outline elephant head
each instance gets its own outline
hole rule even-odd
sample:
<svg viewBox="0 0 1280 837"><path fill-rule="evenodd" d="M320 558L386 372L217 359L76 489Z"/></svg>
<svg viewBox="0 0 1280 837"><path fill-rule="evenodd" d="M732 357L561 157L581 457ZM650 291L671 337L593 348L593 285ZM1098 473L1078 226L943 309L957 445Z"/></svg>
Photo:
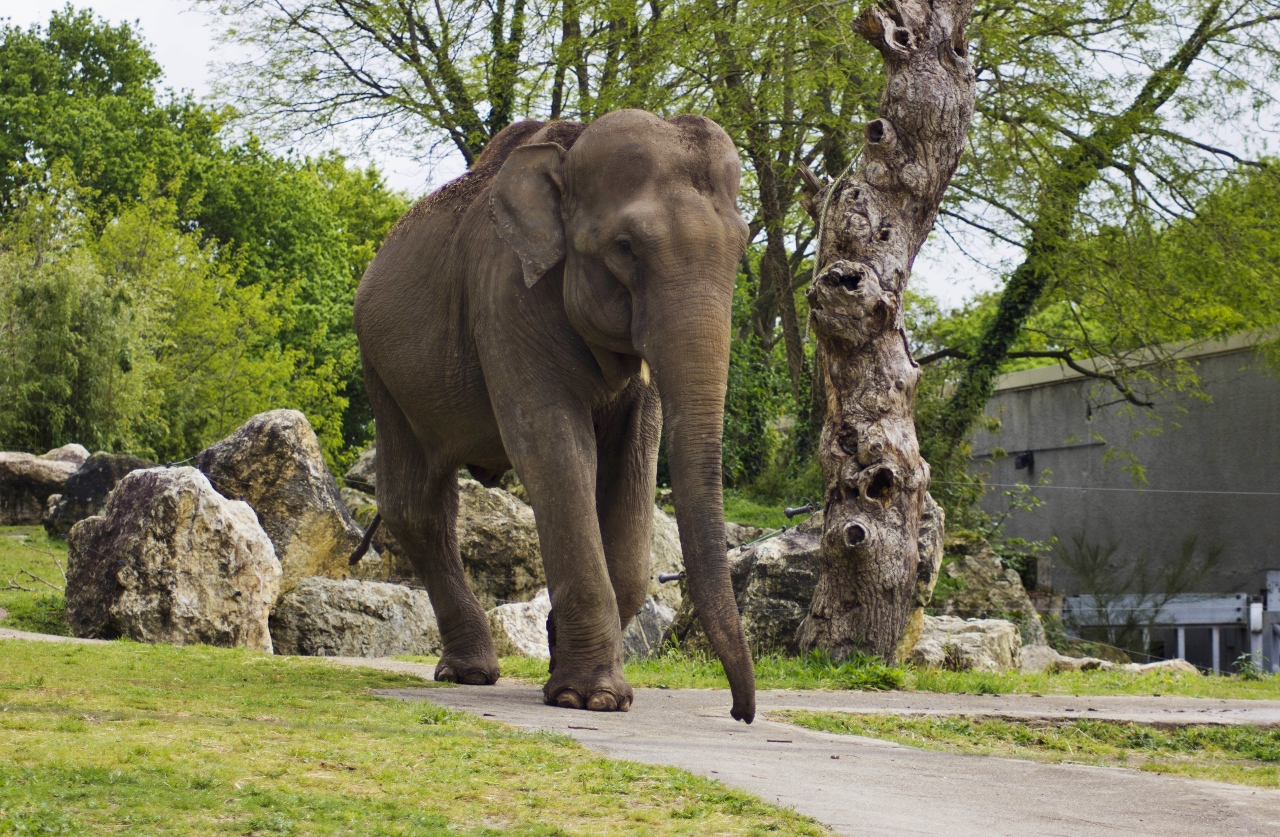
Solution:
<svg viewBox="0 0 1280 837"><path fill-rule="evenodd" d="M747 243L748 230L738 211L739 161L733 142L713 121L693 115L666 120L642 111L616 111L589 125L567 151L556 143L534 143L513 150L494 181L491 205L498 232L520 258L525 283L531 287L563 262L564 307L572 325L590 347L608 381L652 374L660 393L677 516L690 593L713 648L724 665L733 693L733 717L750 721L754 714L754 676L729 577L724 539L721 458L723 407L728 371L732 300L737 267Z"/></svg>

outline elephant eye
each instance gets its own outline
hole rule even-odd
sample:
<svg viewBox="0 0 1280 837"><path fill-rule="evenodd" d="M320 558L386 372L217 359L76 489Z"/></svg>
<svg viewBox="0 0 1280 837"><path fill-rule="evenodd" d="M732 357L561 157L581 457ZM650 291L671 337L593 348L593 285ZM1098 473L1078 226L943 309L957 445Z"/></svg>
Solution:
<svg viewBox="0 0 1280 837"><path fill-rule="evenodd" d="M634 254L631 242L627 239L618 239L615 243L619 250L625 254L634 257Z"/></svg>

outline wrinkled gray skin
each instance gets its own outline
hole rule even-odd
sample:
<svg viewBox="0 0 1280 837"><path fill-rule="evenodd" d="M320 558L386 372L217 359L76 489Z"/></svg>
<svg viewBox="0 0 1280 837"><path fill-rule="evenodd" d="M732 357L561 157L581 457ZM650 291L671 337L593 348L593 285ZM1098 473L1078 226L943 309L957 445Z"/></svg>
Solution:
<svg viewBox="0 0 1280 837"><path fill-rule="evenodd" d="M490 484L514 466L534 507L553 608L553 664L543 693L548 704L605 711L629 709L633 692L623 677L621 633L645 601L658 441L665 425L676 509L691 596L732 687L734 717L750 722L755 710L753 671L727 572L721 485L721 437L736 266L746 246L747 229L736 208L740 169L734 145L718 126L699 116L664 119L629 109L609 114L587 127L571 123L519 122L495 137L469 173L418 204L396 225L365 275L356 298L355 319L377 430L377 491L380 514L411 557L435 607L445 648L435 679L489 685L500 673L485 615L465 579L453 528L457 506L456 470L465 464L480 481Z"/></svg>

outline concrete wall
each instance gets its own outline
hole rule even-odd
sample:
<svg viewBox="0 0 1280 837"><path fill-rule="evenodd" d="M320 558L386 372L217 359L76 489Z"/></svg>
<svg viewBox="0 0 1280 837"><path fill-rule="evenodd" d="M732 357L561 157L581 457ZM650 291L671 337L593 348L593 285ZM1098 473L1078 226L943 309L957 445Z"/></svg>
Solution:
<svg viewBox="0 0 1280 837"><path fill-rule="evenodd" d="M1186 536L1197 535L1200 549L1221 547L1221 559L1197 591L1259 594L1265 570L1280 568L1280 378L1235 341L1193 360L1211 403L1180 394L1163 398L1154 411L1116 405L1097 407L1117 397L1110 385L1053 367L1005 375L986 412L1002 422L999 433L980 432L973 438L974 465L987 470L993 487L983 503L989 512L1000 513L1008 508L1001 485L1035 483L1048 470L1049 485L1034 490L1045 505L1029 512L1014 511L1006 523L1006 535L1040 541L1055 535L1065 543L1081 532L1092 544L1117 544L1116 559L1130 566L1145 554L1153 566L1172 561ZM1086 592L1059 559L1052 557L1040 563L1039 581L1068 594ZM1125 469L1125 454L1131 454L1146 471L1146 485L1138 484ZM1034 463L1018 469L1017 454L1029 452ZM1262 495L1173 492L1271 492Z"/></svg>

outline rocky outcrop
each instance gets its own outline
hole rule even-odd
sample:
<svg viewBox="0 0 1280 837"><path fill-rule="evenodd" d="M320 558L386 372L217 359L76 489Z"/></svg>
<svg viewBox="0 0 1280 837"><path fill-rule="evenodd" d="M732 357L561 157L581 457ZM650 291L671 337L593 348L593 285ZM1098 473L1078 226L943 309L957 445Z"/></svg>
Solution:
<svg viewBox="0 0 1280 837"><path fill-rule="evenodd" d="M154 463L130 455L96 452L87 458L81 466L67 479L61 494L50 505L43 521L44 527L50 536L59 538L66 537L76 522L101 513L111 492L124 476L134 471L154 467Z"/></svg>
<svg viewBox="0 0 1280 837"><path fill-rule="evenodd" d="M775 531L736 522L726 521L725 524L727 549L735 549L758 539Z"/></svg>
<svg viewBox="0 0 1280 837"><path fill-rule="evenodd" d="M291 410L275 410L255 416L227 438L198 454L195 465L208 476L210 481L225 497L245 501L251 506L274 545L283 571L283 585L288 588L307 576L341 577L356 574L347 561L364 536L341 501L336 484L324 464L317 438L302 412ZM379 578L384 575L382 563L377 555L367 555L357 568L359 576Z"/></svg>
<svg viewBox="0 0 1280 837"><path fill-rule="evenodd" d="M272 647L267 618L279 592L281 569L271 542L249 505L226 499L212 488L205 476L193 468L158 468L134 471L121 479L101 514L76 523L70 534L66 593L68 621L78 636L101 638L128 637L139 642L239 646L270 652Z"/></svg>
<svg viewBox="0 0 1280 837"><path fill-rule="evenodd" d="M442 644L434 612L426 593L395 584L309 577L281 596L270 618L270 631L276 655L381 657L401 654L436 655L442 652Z"/></svg>
<svg viewBox="0 0 1280 837"><path fill-rule="evenodd" d="M38 456L27 453L0 452L0 525L35 525L41 522L47 512L49 496L62 493L66 482L88 457L88 452L80 445L67 445Z"/></svg>
<svg viewBox="0 0 1280 837"><path fill-rule="evenodd" d="M551 608L549 592L543 588L531 601L501 605L488 611L491 632L498 655L517 655L549 660L549 643L546 625ZM646 600L639 613L632 619L622 637L625 659L650 657L659 653L671 622L675 615L674 611L651 597Z"/></svg>
<svg viewBox="0 0 1280 837"><path fill-rule="evenodd" d="M1038 614L1017 572L1005 566L986 541L978 539L955 538L948 540L947 554L957 556L943 571L958 583L957 588L937 604L937 613L971 619L999 618L1011 620L1019 625L1025 646L1045 644L1045 634Z"/></svg>
<svg viewBox="0 0 1280 837"><path fill-rule="evenodd" d="M646 595L665 607L678 612L683 600L683 583L674 581L664 583L657 580L661 574L678 574L684 570L683 558L678 528L675 518L655 505L650 555L650 581Z"/></svg>
<svg viewBox="0 0 1280 837"><path fill-rule="evenodd" d="M498 656L516 655L546 659L550 658L549 644L546 624L551 608L549 592L544 588L529 601L525 602L503 604L488 611L490 630Z"/></svg>
<svg viewBox="0 0 1280 837"><path fill-rule="evenodd" d="M1161 673L1184 674L1199 676L1201 672L1193 664L1181 659L1160 660L1144 664L1133 663L1119 664L1093 657L1075 657L1064 655L1047 645L1035 645L1022 648L1021 669L1022 673L1058 673L1076 671L1123 671L1141 674L1156 672Z"/></svg>
<svg viewBox="0 0 1280 837"><path fill-rule="evenodd" d="M361 453L354 464L346 472L343 478L346 485L351 488L371 494L376 490L376 476L375 463L376 447L370 447Z"/></svg>
<svg viewBox="0 0 1280 837"><path fill-rule="evenodd" d="M675 618L676 612L652 597L648 597L640 611L632 620L623 634L624 657L628 660L654 657L661 653L663 640Z"/></svg>
<svg viewBox="0 0 1280 837"><path fill-rule="evenodd" d="M822 517L819 512L792 530L729 552L730 575L748 645L764 653L794 654L798 652L797 631L808 614L818 576L818 555L822 530ZM684 600L672 625L672 635L681 646L690 650L710 650L691 600Z"/></svg>
<svg viewBox="0 0 1280 837"><path fill-rule="evenodd" d="M460 554L468 577L483 605L530 601L546 585L533 509L500 488L486 488L475 480L463 478L459 480L459 509L456 526Z"/></svg>
<svg viewBox="0 0 1280 837"><path fill-rule="evenodd" d="M918 667L959 671L977 671L994 672L1020 668L1022 645L1019 627L1007 620L995 619L979 619L967 620L951 616L927 616L923 616L923 628L920 638L908 656L908 662Z"/></svg>

